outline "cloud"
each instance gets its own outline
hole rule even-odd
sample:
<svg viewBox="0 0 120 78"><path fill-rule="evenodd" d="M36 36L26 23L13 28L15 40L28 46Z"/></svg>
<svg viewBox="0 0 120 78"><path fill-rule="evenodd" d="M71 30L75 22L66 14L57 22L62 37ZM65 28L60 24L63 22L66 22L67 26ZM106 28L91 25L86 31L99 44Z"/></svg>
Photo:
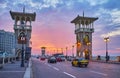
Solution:
<svg viewBox="0 0 120 78"><path fill-rule="evenodd" d="M7 7L7 3L3 2L5 3L0 3L0 9L3 9Z"/></svg>
<svg viewBox="0 0 120 78"><path fill-rule="evenodd" d="M87 2L92 6L100 5L108 2L108 0L78 0L78 2L85 3L83 2Z"/></svg>
<svg viewBox="0 0 120 78"><path fill-rule="evenodd" d="M36 1L28 0L27 3L28 4L32 7L34 7L36 9L40 9L40 10L44 8L48 8L51 7L56 8L58 4L61 4L63 2L60 0L43 0L40 2L41 1Z"/></svg>
<svg viewBox="0 0 120 78"><path fill-rule="evenodd" d="M88 3L92 6L100 5L105 3L109 1L107 0L87 0L85 1L90 2Z"/></svg>
<svg viewBox="0 0 120 78"><path fill-rule="evenodd" d="M120 35L120 10L116 8L111 10L106 9L102 8L100 8L96 14L96 16L98 16L99 17L101 21L105 22L107 24L103 24L108 26L104 26L102 30L102 31L105 30L108 32L104 32L107 34L102 34L101 37L113 36L117 36Z"/></svg>
<svg viewBox="0 0 120 78"><path fill-rule="evenodd" d="M49 7L50 6L54 7L55 9L57 5L57 4L61 4L63 2L60 0L43 0L44 2L43 6L46 5Z"/></svg>
<svg viewBox="0 0 120 78"><path fill-rule="evenodd" d="M116 9L113 9L110 13L110 14L112 18L112 23L115 24L119 23L120 25L120 10Z"/></svg>
<svg viewBox="0 0 120 78"><path fill-rule="evenodd" d="M120 24L120 10L116 8L112 10L104 9L105 8L100 8L96 14L96 16L100 16L99 17L104 19L105 22L112 22L108 25Z"/></svg>
<svg viewBox="0 0 120 78"><path fill-rule="evenodd" d="M117 30L113 31L112 31L106 34L102 34L101 37L107 37L114 36L112 37L120 35L120 29Z"/></svg>

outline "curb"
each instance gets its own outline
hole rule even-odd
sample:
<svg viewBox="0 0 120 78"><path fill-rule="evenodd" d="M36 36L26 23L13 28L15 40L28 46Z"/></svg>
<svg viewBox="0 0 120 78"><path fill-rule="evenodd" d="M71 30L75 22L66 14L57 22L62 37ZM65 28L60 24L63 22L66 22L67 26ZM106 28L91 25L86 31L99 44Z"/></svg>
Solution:
<svg viewBox="0 0 120 78"><path fill-rule="evenodd" d="M30 58L29 63L28 67L27 67L23 78L33 78L31 77L32 75L31 76L32 72L31 67L32 65L31 60Z"/></svg>

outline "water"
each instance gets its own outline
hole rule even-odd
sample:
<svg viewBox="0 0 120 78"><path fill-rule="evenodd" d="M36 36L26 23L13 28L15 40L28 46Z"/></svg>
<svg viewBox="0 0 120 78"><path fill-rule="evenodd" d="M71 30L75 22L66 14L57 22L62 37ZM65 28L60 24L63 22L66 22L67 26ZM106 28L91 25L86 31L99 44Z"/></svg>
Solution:
<svg viewBox="0 0 120 78"><path fill-rule="evenodd" d="M110 60L111 60L115 61L117 58L117 56L110 56ZM106 60L105 56L101 56L101 60ZM97 56L93 56L92 59L95 60L97 59Z"/></svg>

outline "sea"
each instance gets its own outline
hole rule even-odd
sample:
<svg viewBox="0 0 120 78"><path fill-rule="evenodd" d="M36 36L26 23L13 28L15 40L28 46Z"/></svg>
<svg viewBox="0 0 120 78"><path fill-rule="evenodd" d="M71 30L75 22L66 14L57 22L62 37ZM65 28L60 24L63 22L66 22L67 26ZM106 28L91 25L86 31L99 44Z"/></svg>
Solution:
<svg viewBox="0 0 120 78"><path fill-rule="evenodd" d="M117 56L110 56L110 60L114 61L117 60ZM106 56L100 56L101 58L101 60L106 60L106 57L105 59ZM92 59L95 60L97 59L97 56L92 56Z"/></svg>

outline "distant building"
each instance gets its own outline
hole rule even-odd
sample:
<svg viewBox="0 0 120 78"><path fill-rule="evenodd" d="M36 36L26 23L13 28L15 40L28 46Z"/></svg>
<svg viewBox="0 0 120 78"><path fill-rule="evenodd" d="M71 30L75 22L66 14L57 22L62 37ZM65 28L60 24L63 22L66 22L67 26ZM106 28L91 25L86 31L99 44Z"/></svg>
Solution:
<svg viewBox="0 0 120 78"><path fill-rule="evenodd" d="M44 56L46 51L46 47L41 47L41 55Z"/></svg>
<svg viewBox="0 0 120 78"><path fill-rule="evenodd" d="M64 55L61 53L55 53L57 54L53 54L53 56L58 57L60 55Z"/></svg>
<svg viewBox="0 0 120 78"><path fill-rule="evenodd" d="M15 37L14 33L5 31L4 30L0 30L0 51L3 52L7 52L12 54L15 48Z"/></svg>

